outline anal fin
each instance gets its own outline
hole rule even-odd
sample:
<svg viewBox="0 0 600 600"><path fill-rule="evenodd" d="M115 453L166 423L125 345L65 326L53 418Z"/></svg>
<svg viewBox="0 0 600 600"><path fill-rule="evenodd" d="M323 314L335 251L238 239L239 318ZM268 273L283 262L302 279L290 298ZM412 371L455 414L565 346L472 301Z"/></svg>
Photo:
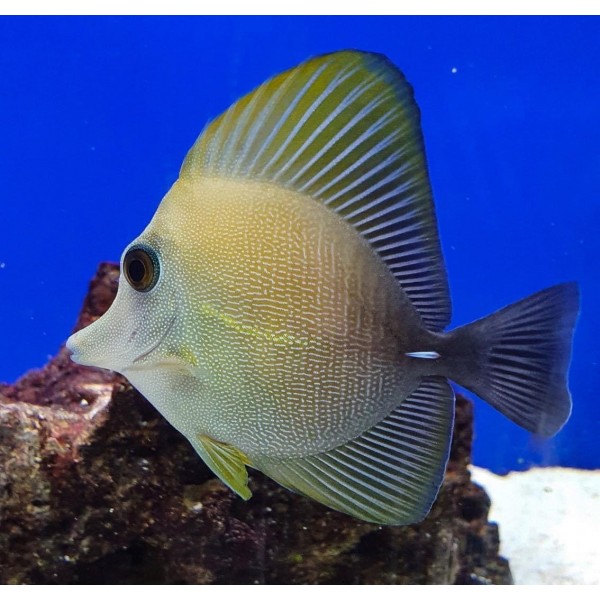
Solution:
<svg viewBox="0 0 600 600"><path fill-rule="evenodd" d="M358 437L330 451L300 458L286 459L258 459L253 461L253 466L284 486L318 501L332 508L366 521L392 525L403 525L420 521L428 513L442 483L448 457L454 417L454 393L445 378L424 378L418 389L395 409L388 417Z"/></svg>
<svg viewBox="0 0 600 600"><path fill-rule="evenodd" d="M217 441L205 435L198 435L193 445L198 453L214 473L231 489L245 500L248 500L252 495L248 485L248 477L246 467L250 462L244 453L233 446L222 442Z"/></svg>

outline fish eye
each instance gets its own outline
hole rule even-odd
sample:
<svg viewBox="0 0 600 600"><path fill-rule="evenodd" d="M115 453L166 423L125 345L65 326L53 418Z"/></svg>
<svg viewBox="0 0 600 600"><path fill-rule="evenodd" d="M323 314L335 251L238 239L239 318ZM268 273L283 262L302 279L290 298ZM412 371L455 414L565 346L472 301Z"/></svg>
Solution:
<svg viewBox="0 0 600 600"><path fill-rule="evenodd" d="M148 292L155 286L158 280L160 271L160 264L156 251L150 247L144 244L138 244L131 247L125 255L123 262L123 268L125 276L129 284L136 290L142 292Z"/></svg>

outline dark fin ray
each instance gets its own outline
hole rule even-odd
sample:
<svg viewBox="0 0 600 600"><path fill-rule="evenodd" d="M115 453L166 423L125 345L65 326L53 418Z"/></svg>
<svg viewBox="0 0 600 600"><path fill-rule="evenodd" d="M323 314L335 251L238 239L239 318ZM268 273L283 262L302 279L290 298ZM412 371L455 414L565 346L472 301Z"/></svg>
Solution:
<svg viewBox="0 0 600 600"><path fill-rule="evenodd" d="M307 457L286 459L252 457L252 464L283 486L314 499L330 507L363 520L384 524L403 525L420 521L427 515L442 483L448 457L454 417L454 393L445 378L431 377L423 380L419 388L385 419L357 438L332 450Z"/></svg>
<svg viewBox="0 0 600 600"><path fill-rule="evenodd" d="M485 318L455 330L448 335L448 347L443 351L448 368L447 376L475 393L517 424L531 432L548 437L557 433L569 418L571 411L571 399L567 384L567 373L569 368L574 327L579 309L579 294L577 283L565 283L544 290L500 310Z"/></svg>

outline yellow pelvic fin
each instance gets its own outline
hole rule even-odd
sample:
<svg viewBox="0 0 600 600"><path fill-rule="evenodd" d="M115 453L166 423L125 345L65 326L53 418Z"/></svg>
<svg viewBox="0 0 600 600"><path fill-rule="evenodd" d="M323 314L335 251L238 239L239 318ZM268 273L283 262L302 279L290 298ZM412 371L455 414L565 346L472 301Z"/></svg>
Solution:
<svg viewBox="0 0 600 600"><path fill-rule="evenodd" d="M213 439L204 435L200 435L196 437L197 443L193 445L197 451L206 463L217 476L232 490L245 500L248 500L252 494L247 484L248 480L246 465L250 464L248 457L242 452L233 446Z"/></svg>

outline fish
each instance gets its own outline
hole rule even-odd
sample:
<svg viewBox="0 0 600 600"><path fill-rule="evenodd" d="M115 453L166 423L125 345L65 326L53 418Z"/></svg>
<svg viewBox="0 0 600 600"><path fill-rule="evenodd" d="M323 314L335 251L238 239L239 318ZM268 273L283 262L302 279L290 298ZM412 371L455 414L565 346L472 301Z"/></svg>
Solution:
<svg viewBox="0 0 600 600"><path fill-rule="evenodd" d="M205 127L185 158L178 177L142 233L123 250L117 296L105 315L67 339L73 362L120 372L183 435L218 478L243 499L251 498L247 468L257 469L284 487L361 520L386 525L405 525L425 519L440 489L449 456L455 409L453 382L471 391L518 425L540 436L554 436L569 418L572 403L567 381L574 329L580 306L577 282L559 283L472 323L450 330L451 300L428 173L420 114L412 88L400 70L382 54L345 50L315 57L271 78L238 101Z"/></svg>

